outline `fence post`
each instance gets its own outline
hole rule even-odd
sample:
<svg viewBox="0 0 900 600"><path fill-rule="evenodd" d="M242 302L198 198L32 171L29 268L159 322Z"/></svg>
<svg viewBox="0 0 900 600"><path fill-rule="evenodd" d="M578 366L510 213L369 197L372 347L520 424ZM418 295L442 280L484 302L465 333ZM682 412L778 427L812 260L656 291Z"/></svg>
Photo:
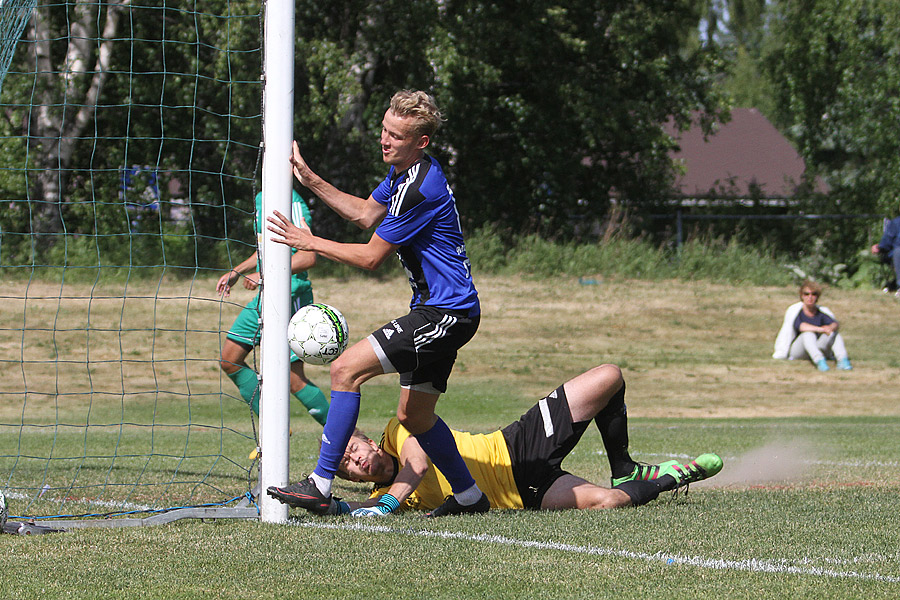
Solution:
<svg viewBox="0 0 900 600"><path fill-rule="evenodd" d="M677 253L680 255L682 249L683 237L683 227L682 212L679 208L676 213L676 245Z"/></svg>

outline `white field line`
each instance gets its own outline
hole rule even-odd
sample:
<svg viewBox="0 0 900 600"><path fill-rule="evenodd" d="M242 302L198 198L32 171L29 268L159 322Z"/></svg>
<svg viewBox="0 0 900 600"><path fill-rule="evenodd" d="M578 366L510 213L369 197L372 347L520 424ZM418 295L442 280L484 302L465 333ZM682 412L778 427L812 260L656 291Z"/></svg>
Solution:
<svg viewBox="0 0 900 600"><path fill-rule="evenodd" d="M80 502L90 503L92 505L121 510L124 511L132 511L143 512L161 510L160 508L137 504L130 502L99 500L92 500L84 498L80 500L70 499L66 500L71 503ZM6 499L23 500L29 501L33 499L33 496L15 492L5 493ZM52 496L46 496L46 500L58 502L62 499ZM38 497L43 499L44 495L42 494Z"/></svg>
<svg viewBox="0 0 900 600"><path fill-rule="evenodd" d="M825 577L840 579L870 580L891 583L900 583L900 576L895 576L835 570L812 566L803 567L795 566L776 560L749 559L745 560L728 560L670 554L660 552L653 554L589 546L580 546L568 544L517 539L494 535L477 535L454 532L433 531L370 525L358 523L328 523L291 520L291 524L308 528L359 531L370 533L382 533L479 542L542 550L549 550L601 556L609 556L675 565L685 565L717 570L723 570Z"/></svg>

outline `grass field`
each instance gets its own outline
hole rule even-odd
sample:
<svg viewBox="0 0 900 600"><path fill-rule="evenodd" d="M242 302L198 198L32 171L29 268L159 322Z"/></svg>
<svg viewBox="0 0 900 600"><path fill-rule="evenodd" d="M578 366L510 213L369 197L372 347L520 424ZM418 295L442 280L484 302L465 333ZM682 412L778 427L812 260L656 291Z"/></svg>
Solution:
<svg viewBox="0 0 900 600"><path fill-rule="evenodd" d="M0 592L4 598L224 598L312 596L318 598L900 598L900 461L898 384L900 305L881 292L827 290L821 301L838 315L855 370L820 373L807 363L771 360L772 344L786 306L796 300L795 288L738 287L700 282L554 279L538 281L511 277L479 278L484 315L480 331L461 353L439 412L452 427L485 432L508 424L545 392L593 365L609 361L622 367L627 380L632 452L637 460L656 462L714 451L726 460L722 474L673 499L667 496L642 508L600 512L492 512L483 516L426 522L412 513L361 523L348 518L317 519L295 512L288 526L236 521L183 521L160 527L80 530L48 536L0 536ZM28 329L2 340L9 376L1 386L0 423L32 422L93 424L89 437L83 429L0 427L2 455L35 454L51 443L63 454L103 454L115 444L112 460L61 466L62 474L16 466L15 477L68 479L73 468L95 469L104 494L116 497L116 481L141 478L177 485L173 470L190 471L205 483L176 490L187 501L218 500L245 488L254 433L246 409L217 371L218 323L229 325L238 307L214 302L213 281L129 284L129 293L146 299L123 302L88 289L63 289L57 284L7 282L3 329ZM316 279L317 299L339 307L349 319L352 341L401 311L409 296L403 280ZM359 425L375 438L396 407L396 379L386 377L367 384ZM297 478L315 465L317 425L293 406L291 472ZM582 477L605 482L609 473L598 434L590 430L563 466ZM157 491L128 488L129 501L153 502ZM134 335L111 333L126 313L135 320ZM151 460L131 458L150 440L160 455ZM25 380L31 392L25 407L10 400ZM337 495L364 496L365 489L340 481ZM151 304L158 287L171 299L169 309ZM327 387L327 369L309 367L311 378ZM13 498L12 514L35 505ZM115 426L122 422L157 424L152 428ZM0 475L8 482L8 459L2 459ZM233 301L246 302L250 294L240 291ZM95 297L90 303L58 297ZM29 309L13 303L28 296ZM122 293L109 283L108 296Z"/></svg>

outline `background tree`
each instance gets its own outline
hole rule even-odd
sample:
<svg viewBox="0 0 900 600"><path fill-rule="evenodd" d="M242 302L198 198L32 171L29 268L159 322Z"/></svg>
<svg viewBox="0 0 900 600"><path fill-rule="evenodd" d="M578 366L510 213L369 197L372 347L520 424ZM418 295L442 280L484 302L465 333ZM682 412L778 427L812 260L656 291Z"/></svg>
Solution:
<svg viewBox="0 0 900 600"><path fill-rule="evenodd" d="M31 150L36 158L36 175L32 193L35 208L31 221L34 233L59 232L63 230L62 217L63 195L67 185L73 154L88 125L109 72L109 63L122 9L131 0L116 0L105 5L83 2L54 9L47 5L40 5L32 12L32 23L27 32L34 51L29 55L37 81L35 100L29 125ZM61 39L56 33L63 24L68 25L69 35ZM98 39L98 23L102 30Z"/></svg>
<svg viewBox="0 0 900 600"><path fill-rule="evenodd" d="M193 13L157 0L131 7L130 0L114 0L100 4L82 1L59 4L42 3L35 9L24 40L19 45L12 71L5 81L6 98L13 89L27 101L4 106L2 128L11 135L0 144L0 154L18 157L12 173L25 172L27 177L5 176L0 183L9 192L10 210L0 217L8 257L14 232L48 234L36 250L49 250L62 233L91 237L98 253L129 248L128 264L159 264L167 249L161 246L163 236L172 232L167 181L178 178L191 205L190 235L181 235L185 263L199 265L216 254L216 246L207 242L230 234L237 239L254 240L252 212L260 139L261 53L259 4L248 0L208 0L202 12ZM142 190L122 185L124 169L138 166L160 183L153 210L142 210ZM137 233L124 245L120 237ZM168 264L178 264L170 254Z"/></svg>
<svg viewBox="0 0 900 600"><path fill-rule="evenodd" d="M774 122L779 116L775 108L774 88L764 64L765 57L777 40L771 25L771 21L774 4L771 0L707 0L706 17L701 24L701 31L705 38L718 45L729 60L732 69L718 81L729 96L734 106L744 108L756 108Z"/></svg>
<svg viewBox="0 0 900 600"><path fill-rule="evenodd" d="M342 187L365 194L384 173L374 144L389 94L405 86L432 90L449 118L432 149L446 165L464 217L470 225L497 224L515 231L536 231L570 235L579 219L603 217L613 193L626 205L638 207L654 203L666 196L673 176L667 153L671 143L660 127L671 116L685 126L693 109L713 113L724 105L713 81L724 66L715 47L684 43L695 34L701 10L690 1L611 3L573 1L563 7L547 2L494 3L462 0L451 2L416 0L409 2L334 2L327 5L298 3L297 110L296 135L313 167ZM396 27L398 13L416 27Z"/></svg>
<svg viewBox="0 0 900 600"><path fill-rule="evenodd" d="M385 175L376 143L388 97L397 89L411 87L432 90L449 118L432 149L446 166L468 227L493 224L514 232L540 232L570 239L578 224L603 218L611 197L636 212L645 211L667 196L673 173L662 123L671 118L685 126L694 110L710 115L724 109L724 97L715 83L725 67L716 45L696 43L703 6L689 0L640 1L621 3L574 0L563 6L543 0L501 3L472 0L340 0L328 3L297 0L294 131L313 167L343 188L364 195ZM142 233L149 239L166 235L166 189L160 189L161 211L136 217L120 180L123 166L140 165L183 179L194 215L191 233L197 257L216 249L204 241L226 237L251 240L253 191L257 188L260 91L259 4L245 0L208 0L201 14L153 0L134 7L125 0L99 4L80 1L39 6L27 42L18 57L18 74L31 73L35 109L8 110L7 127L28 139L28 201L16 204L36 232L91 234L99 244L117 245L113 234ZM317 229L325 235L347 235L346 224L324 209L316 215ZM129 259L144 260L160 252L135 252ZM9 217L10 227L22 229L21 219Z"/></svg>
<svg viewBox="0 0 900 600"><path fill-rule="evenodd" d="M660 127L669 118L686 127L694 110L715 113L723 107L712 82L723 66L714 46L687 46L686 40L694 36L700 14L693 2L600 3L583 1L567 3L565 7L530 2L507 11L493 4L461 3L450 5L458 11L446 19L448 36L455 41L459 60L448 65L445 78L451 114L464 116L448 123L451 144L460 149L455 167L459 195L469 203L464 210L479 222L507 224L517 231L535 231L570 238L574 224L604 217L611 197L638 212L667 197L674 174L668 154L671 143Z"/></svg>
<svg viewBox="0 0 900 600"><path fill-rule="evenodd" d="M897 1L846 2L837 0L790 2L782 0L708 0L700 34L720 46L734 67L719 82L735 106L760 109L794 145L805 159L810 180L820 177L829 187L829 194L798 193L784 209L790 213L833 213L845 215L863 215L883 211L893 215L897 210L897 147L893 134L897 121L897 61L889 58L897 55ZM881 218L792 223L785 236L772 237L751 226L743 230L755 244L771 242L803 263L818 265L808 272L829 281L853 275L869 259L862 251L880 231ZM771 227L773 233L783 228Z"/></svg>
<svg viewBox="0 0 900 600"><path fill-rule="evenodd" d="M900 116L900 13L896 0L862 0L855 2L836 0L806 0L779 3L779 17L776 23L781 44L768 58L777 94L776 98L783 122L788 124L790 133L808 164L827 177L832 187L831 201L846 212L864 213L877 210L896 215L900 195L900 138L896 135Z"/></svg>
<svg viewBox="0 0 900 600"><path fill-rule="evenodd" d="M313 168L340 188L365 196L385 175L377 142L383 116L390 96L398 89L412 87L433 90L434 74L427 55L429 48L434 48L439 4L433 0L342 0L326 3L300 0L296 3L295 95L294 135ZM359 235L359 231L328 210L318 211L312 198L316 229L319 234L344 238Z"/></svg>

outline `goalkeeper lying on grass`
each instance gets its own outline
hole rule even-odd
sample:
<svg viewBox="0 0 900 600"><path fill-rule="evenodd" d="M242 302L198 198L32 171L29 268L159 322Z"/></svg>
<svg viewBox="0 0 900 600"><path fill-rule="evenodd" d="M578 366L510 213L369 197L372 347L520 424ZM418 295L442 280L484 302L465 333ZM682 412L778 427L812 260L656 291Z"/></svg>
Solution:
<svg viewBox="0 0 900 600"><path fill-rule="evenodd" d="M722 469L722 459L715 454L704 454L684 465L675 460L656 465L637 464L629 455L624 382L620 368L605 363L572 379L541 400L516 422L501 430L486 434L452 431L459 449L479 487L489 496L492 509L601 509L643 505L660 494L715 475ZM359 432L352 436L340 465L339 474L352 481L374 483L372 497L363 503L335 500L325 503L292 491L293 486L268 488L269 495L292 507L303 508L315 514L351 514L355 516L378 516L407 508L435 511L451 493L450 486L441 473L434 468L415 439L393 417L385 429L380 446ZM601 487L562 470L560 466L592 422L599 428L607 452L612 474L612 488Z"/></svg>

